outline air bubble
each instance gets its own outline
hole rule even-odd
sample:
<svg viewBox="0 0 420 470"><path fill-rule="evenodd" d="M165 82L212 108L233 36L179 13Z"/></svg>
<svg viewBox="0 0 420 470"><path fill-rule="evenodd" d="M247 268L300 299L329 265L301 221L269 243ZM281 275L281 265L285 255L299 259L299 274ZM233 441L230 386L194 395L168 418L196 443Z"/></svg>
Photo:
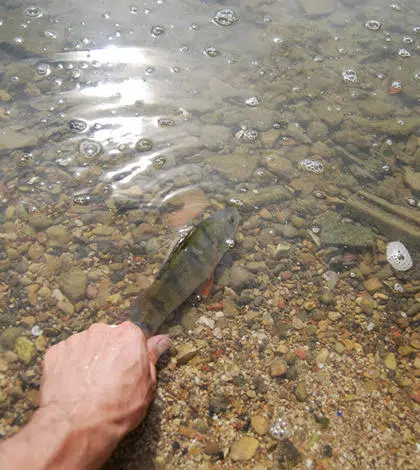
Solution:
<svg viewBox="0 0 420 470"><path fill-rule="evenodd" d="M87 128L87 124L85 121L77 119L73 119L68 122L68 126L71 131L75 132L80 133L84 132Z"/></svg>
<svg viewBox="0 0 420 470"><path fill-rule="evenodd" d="M152 36L156 38L164 34L165 30L163 26L158 25L151 27L151 32Z"/></svg>
<svg viewBox="0 0 420 470"><path fill-rule="evenodd" d="M399 283L395 283L393 287L393 290L398 293L403 293L404 291L404 287Z"/></svg>
<svg viewBox="0 0 420 470"><path fill-rule="evenodd" d="M24 15L31 18L40 18L43 14L43 12L41 8L36 6L30 6L23 11Z"/></svg>
<svg viewBox="0 0 420 470"><path fill-rule="evenodd" d="M411 53L406 49L405 48L401 48L400 50L399 48L398 54L400 57L405 58L411 57Z"/></svg>
<svg viewBox="0 0 420 470"><path fill-rule="evenodd" d="M253 142L257 140L258 136L259 135L257 130L253 129L249 128L251 129L247 129L244 133L244 138L250 142Z"/></svg>
<svg viewBox="0 0 420 470"><path fill-rule="evenodd" d="M152 163L154 168L159 169L163 168L165 166L166 162L166 158L162 156L158 156L154 158L153 159Z"/></svg>
<svg viewBox="0 0 420 470"><path fill-rule="evenodd" d="M248 106L253 107L259 106L260 102L257 96L253 96L253 97L248 98L245 102Z"/></svg>
<svg viewBox="0 0 420 470"><path fill-rule="evenodd" d="M403 38L403 42L407 44L411 44L415 41L409 36L404 36Z"/></svg>
<svg viewBox="0 0 420 470"><path fill-rule="evenodd" d="M225 241L227 246L230 248L234 248L235 246L235 240L233 239L226 239Z"/></svg>
<svg viewBox="0 0 420 470"><path fill-rule="evenodd" d="M357 75L355 71L351 69L345 69L342 74L344 81L355 83L357 82Z"/></svg>
<svg viewBox="0 0 420 470"><path fill-rule="evenodd" d="M212 58L216 57L221 54L220 53L216 48L212 47L209 47L205 49L204 52L207 56Z"/></svg>
<svg viewBox="0 0 420 470"><path fill-rule="evenodd" d="M31 330L32 335L36 337L41 336L43 332L39 325L34 325Z"/></svg>
<svg viewBox="0 0 420 470"><path fill-rule="evenodd" d="M390 242L387 246L386 252L387 260L395 270L400 271L405 271L411 268L413 264L410 254L404 244L398 241Z"/></svg>
<svg viewBox="0 0 420 470"><path fill-rule="evenodd" d="M270 433L273 438L277 439L281 439L287 437L290 433L288 424L281 418L277 418L272 424L270 428Z"/></svg>
<svg viewBox="0 0 420 470"><path fill-rule="evenodd" d="M51 72L51 70L49 64L43 63L38 63L36 67L36 71L39 76L46 76L50 74Z"/></svg>
<svg viewBox="0 0 420 470"><path fill-rule="evenodd" d="M311 227L311 229L312 233L317 234L319 234L321 230L321 227L317 224L313 224Z"/></svg>
<svg viewBox="0 0 420 470"><path fill-rule="evenodd" d="M381 23L377 20L371 19L372 20L368 20L365 24L365 27L370 30L374 31L378 31L381 27Z"/></svg>
<svg viewBox="0 0 420 470"><path fill-rule="evenodd" d="M161 127L171 127L175 126L175 122L173 119L169 118L159 118L158 121L158 125Z"/></svg>
<svg viewBox="0 0 420 470"><path fill-rule="evenodd" d="M102 147L100 143L93 140L87 139L86 140L82 140L79 145L79 149L80 153L86 157L86 158L91 159L95 157L101 153L102 149Z"/></svg>
<svg viewBox="0 0 420 470"><path fill-rule="evenodd" d="M73 197L73 201L75 204L82 205L88 205L90 201L90 196L83 194L78 194Z"/></svg>
<svg viewBox="0 0 420 470"><path fill-rule="evenodd" d="M47 38L51 39L55 39L57 38L57 34L55 32L51 31L47 31L49 30L45 31L44 32L44 36Z"/></svg>
<svg viewBox="0 0 420 470"><path fill-rule="evenodd" d="M153 143L151 139L146 138L142 138L138 140L135 145L135 149L140 152L146 152L151 150L153 146Z"/></svg>
<svg viewBox="0 0 420 470"><path fill-rule="evenodd" d="M320 174L324 173L324 166L320 161L307 158L308 159L304 159L298 163L297 168L298 166L298 169L307 171L316 174Z"/></svg>
<svg viewBox="0 0 420 470"><path fill-rule="evenodd" d="M111 19L111 13L107 11L103 13L102 17L107 20Z"/></svg>
<svg viewBox="0 0 420 470"><path fill-rule="evenodd" d="M234 11L228 8L224 9L222 9L217 11L212 20L215 23L222 26L229 26L233 24L237 21L238 17Z"/></svg>
<svg viewBox="0 0 420 470"><path fill-rule="evenodd" d="M137 6L133 5L129 7L129 12L134 15L137 15L139 10Z"/></svg>
<svg viewBox="0 0 420 470"><path fill-rule="evenodd" d="M416 72L414 75L414 77L416 80L420 80L420 72Z"/></svg>

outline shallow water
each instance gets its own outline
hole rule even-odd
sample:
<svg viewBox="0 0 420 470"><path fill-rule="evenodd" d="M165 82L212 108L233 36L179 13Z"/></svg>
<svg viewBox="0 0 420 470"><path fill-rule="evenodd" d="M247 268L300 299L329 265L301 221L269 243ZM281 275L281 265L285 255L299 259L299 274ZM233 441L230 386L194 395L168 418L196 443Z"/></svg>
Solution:
<svg viewBox="0 0 420 470"><path fill-rule="evenodd" d="M218 285L234 289L241 312L258 312L263 318L251 327L270 333L278 318L290 320L295 312L281 311L284 297L299 311L312 311L292 302L307 295L326 316L332 307L319 300L322 287L334 296L338 313L347 295L372 299L373 309L362 307L361 329L385 334L395 327L404 338L391 347L386 343L380 355L414 342L418 323L420 242L420 6L414 0L403 2L342 0L266 2L251 0L239 2L103 1L90 4L76 0L66 10L60 1L27 2L2 0L0 7L0 287L2 294L0 301L0 434L7 435L17 430L36 404L40 365L45 347L96 321L119 321L126 318L131 299L157 271L178 231L204 214L231 204L241 211L242 223L236 248L226 257ZM406 271L393 271L386 259L386 243L399 240L407 247L415 266ZM413 365L418 350L413 346L410 355L398 357L408 377L407 394L412 393L418 370ZM175 320L173 335L188 338L188 329ZM286 273L294 273L296 284L289 287ZM314 283L313 291L305 292L307 283ZM311 259L300 254L306 250L313 254ZM240 278L235 266L245 270ZM206 332L202 322L198 335Z"/></svg>

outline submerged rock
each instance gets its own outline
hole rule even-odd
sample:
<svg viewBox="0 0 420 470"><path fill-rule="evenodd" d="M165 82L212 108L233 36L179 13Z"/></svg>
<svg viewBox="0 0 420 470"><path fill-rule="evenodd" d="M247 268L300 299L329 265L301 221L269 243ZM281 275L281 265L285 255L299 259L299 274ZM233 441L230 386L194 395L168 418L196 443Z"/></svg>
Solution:
<svg viewBox="0 0 420 470"><path fill-rule="evenodd" d="M251 459L255 455L256 451L259 446L258 440L249 436L245 436L233 443L232 448L231 446L230 456L233 461L242 461Z"/></svg>
<svg viewBox="0 0 420 470"><path fill-rule="evenodd" d="M78 301L84 298L86 292L87 282L87 276L85 272L78 268L74 268L69 271L64 273L60 276L58 284L60 289L66 297L70 299L73 303Z"/></svg>
<svg viewBox="0 0 420 470"><path fill-rule="evenodd" d="M320 216L317 220L321 227L321 242L323 246L334 245L340 245L357 248L365 248L373 246L373 234L370 228L354 224L355 223L343 223L340 219L339 215L331 211L327 211Z"/></svg>

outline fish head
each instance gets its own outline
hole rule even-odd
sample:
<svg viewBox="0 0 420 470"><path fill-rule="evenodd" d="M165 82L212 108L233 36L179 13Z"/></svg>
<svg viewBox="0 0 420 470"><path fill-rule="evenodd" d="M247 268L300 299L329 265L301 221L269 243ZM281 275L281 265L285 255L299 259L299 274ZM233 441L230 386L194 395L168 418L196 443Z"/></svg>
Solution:
<svg viewBox="0 0 420 470"><path fill-rule="evenodd" d="M226 208L226 209L215 212L211 218L207 219L209 223L207 230L212 233L212 237L219 250L223 252L234 245L234 238L237 231L240 219L240 215L236 208Z"/></svg>

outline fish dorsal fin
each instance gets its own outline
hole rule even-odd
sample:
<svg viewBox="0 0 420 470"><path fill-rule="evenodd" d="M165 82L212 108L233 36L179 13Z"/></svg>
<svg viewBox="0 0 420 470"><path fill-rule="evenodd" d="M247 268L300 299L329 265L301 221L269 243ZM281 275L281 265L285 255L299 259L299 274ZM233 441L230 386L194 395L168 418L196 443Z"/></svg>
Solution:
<svg viewBox="0 0 420 470"><path fill-rule="evenodd" d="M171 258L184 249L185 249L191 238L193 234L196 230L199 224L195 225L192 225L186 228L181 231L180 236L171 243L165 260L159 272L156 277L156 279L159 279L163 272L165 267Z"/></svg>

